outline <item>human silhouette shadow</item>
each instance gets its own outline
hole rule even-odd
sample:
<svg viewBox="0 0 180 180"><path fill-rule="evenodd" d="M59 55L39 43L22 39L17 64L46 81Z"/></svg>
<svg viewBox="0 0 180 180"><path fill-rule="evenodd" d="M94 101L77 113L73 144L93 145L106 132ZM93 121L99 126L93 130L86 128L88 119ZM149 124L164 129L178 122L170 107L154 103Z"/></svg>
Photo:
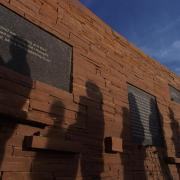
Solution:
<svg viewBox="0 0 180 180"><path fill-rule="evenodd" d="M4 65L4 61L1 55L0 56L0 64L1 66Z"/></svg>
<svg viewBox="0 0 180 180"><path fill-rule="evenodd" d="M104 117L102 107L103 96L101 92L99 87L94 83L90 81L86 81L86 90L88 98L94 98L94 93L95 93L97 97L96 97L98 101L99 101L97 105L87 105L87 109L88 117L86 122L86 126L88 131L89 136L93 136L97 141L96 148L98 148L94 151L88 150L92 147L85 147L87 148L84 154L82 154L81 159L81 172L84 180L86 180L89 175L90 175L93 180L100 180L101 178L101 174L103 173L104 169L103 154L104 134ZM96 159L92 166L91 162L93 161L89 158L94 158ZM80 102L81 104L81 99L84 97L81 97ZM96 127L96 132L95 130Z"/></svg>
<svg viewBox="0 0 180 180"><path fill-rule="evenodd" d="M167 180L171 180L173 179L170 172L168 165L165 160L165 159L167 156L167 147L165 139L164 134L162 127L163 117L160 113L157 106L156 101L153 99L151 99L150 102L150 109L149 124L149 128L151 136L151 144L156 147L156 151L154 152L157 156L160 163L161 168L160 166L161 173L164 179ZM158 128L153 128L156 127ZM163 151L162 149L163 147Z"/></svg>
<svg viewBox="0 0 180 180"><path fill-rule="evenodd" d="M50 118L51 117L53 121L53 125L49 128L47 135L48 137L53 138L51 137L57 138L64 138L65 136L65 130L63 128L64 116L64 112L65 108L63 102L59 101L61 100L56 100L56 102L55 100L51 106L50 114ZM59 132L58 131L59 136L57 137L57 136L54 132L54 130L58 130Z"/></svg>
<svg viewBox="0 0 180 180"><path fill-rule="evenodd" d="M175 118L175 116L173 111L169 106L169 117L171 121L171 127L173 131L173 134L172 139L174 143L175 147L176 157L180 157L180 148L179 150L180 146L179 140L180 138L180 126L178 122Z"/></svg>
<svg viewBox="0 0 180 180"><path fill-rule="evenodd" d="M121 136L123 139L123 151L124 157L122 154L122 160L124 167L124 179L126 180L136 178L134 177L130 177L129 172L133 171L137 173L140 172L138 176L142 180L143 180L147 179L145 169L144 163L146 154L145 148L143 145L145 140L144 137L144 126L143 126L141 118L139 109L135 95L129 91L128 95L129 103L130 108L128 113L127 108L122 108L123 116L123 130ZM132 148L128 148L127 143L126 145L128 131L127 124L127 118L130 118L131 130L131 143L134 144ZM131 161L131 160L136 163L139 165L137 166L132 166ZM137 129L138 126L138 131Z"/></svg>
<svg viewBox="0 0 180 180"><path fill-rule="evenodd" d="M79 156L80 166L81 175L83 180L91 179L96 180L100 180L101 178L101 173L103 173L104 169L103 155L104 133L104 120L102 108L102 99L103 97L99 87L94 83L90 81L86 81L86 92L87 96L82 96L80 97L79 106L79 112L81 112L81 108L84 103L87 108L87 113L84 120L85 122L85 127L86 135L81 141L83 148L81 155ZM70 132L74 129L79 127L78 126L82 123L82 118L79 113L77 118L77 122L68 128L68 132ZM90 139L92 143L89 143L89 140L87 142L87 138ZM78 165L78 160L77 163Z"/></svg>
<svg viewBox="0 0 180 180"><path fill-rule="evenodd" d="M22 69L22 71L25 71L27 76L31 78L31 72L27 62L27 58L26 58L28 50L28 43L23 39L17 36L12 36L10 40L9 52L10 52L11 57L6 64L5 60L0 56L0 65L4 66L11 69L11 70L16 71L16 68L18 68L18 64ZM0 167L2 171L3 169L3 162L5 159L5 157L7 145L8 140L12 137L17 125L17 123L20 119L19 117L15 117L16 113L15 116L6 114L0 114L0 120L1 118L0 127L0 131L1 135L0 142L0 150L1 148L0 157ZM4 107L11 108L24 119L26 119L27 114L28 113L23 110L22 110L24 105L26 102L26 98L30 97L29 96L30 91L31 87L28 87L26 91L22 95L14 94L13 92L13 88L12 86L12 91L10 96L7 100L8 102L8 106L7 103L3 104ZM1 90L2 96L7 97L6 93L10 93L2 89L2 92ZM18 97L19 101L18 100L14 101L13 98L11 100L11 95L13 95L16 97ZM21 67L19 61L23 62ZM23 48L19 46L21 45L19 44L23 44ZM30 78L28 82L31 82ZM16 105L13 104L16 103ZM16 64L17 61L17 66Z"/></svg>
<svg viewBox="0 0 180 180"><path fill-rule="evenodd" d="M49 114L53 122L53 125L49 126L48 126L44 129L44 133L43 131L41 135L40 132L35 132L33 136L38 136L47 137L48 141L45 149L34 149L36 153L36 155L32 163L32 172L42 172L46 172L50 175L55 172L59 173L59 176L66 177L67 175L67 177L71 176L74 172L74 167L75 169L73 162L74 156L69 155L64 151L65 152L58 150L53 149L53 144L60 143L61 143L61 140L65 141L66 133L64 126L64 114L65 108L63 103L59 100L56 100L52 103ZM62 158L64 159L66 156L69 160L69 164L67 163L62 166ZM37 179L36 175L33 173L31 175L31 180ZM41 176L43 177L38 177L41 179L47 179L47 177Z"/></svg>
<svg viewBox="0 0 180 180"><path fill-rule="evenodd" d="M123 120L122 125L123 127L122 132L120 136L120 138L122 138L123 149L123 153L120 154L120 156L123 166L123 180L129 180L133 179L133 178L129 172L133 171L132 170L131 168L131 164L130 161L131 163L130 157L131 159L131 152L129 146L130 141L129 138L129 131L130 127L128 121L130 120L129 117L129 111L126 107L122 107L122 116Z"/></svg>
<svg viewBox="0 0 180 180"><path fill-rule="evenodd" d="M161 126L160 120L161 116L160 118L160 113L158 111L157 105L155 100L154 99L150 99L150 109L149 124L149 128L151 136L151 144L159 147L163 147L161 146L164 145L163 140L163 132ZM155 127L157 128L154 128Z"/></svg>
<svg viewBox="0 0 180 180"><path fill-rule="evenodd" d="M16 72L18 72L26 76L31 77L30 67L29 66L27 60L28 45L27 41L26 41L21 38L17 36L12 36L9 50L11 55L11 59L6 63L4 65L12 70Z"/></svg>
<svg viewBox="0 0 180 180"><path fill-rule="evenodd" d="M172 138L172 140L174 144L175 150L175 154L177 158L180 158L180 141L179 143L180 137L180 126L178 121L176 119L173 111L169 106L169 117L171 121L171 129L173 133ZM179 177L180 179L180 165L176 165Z"/></svg>

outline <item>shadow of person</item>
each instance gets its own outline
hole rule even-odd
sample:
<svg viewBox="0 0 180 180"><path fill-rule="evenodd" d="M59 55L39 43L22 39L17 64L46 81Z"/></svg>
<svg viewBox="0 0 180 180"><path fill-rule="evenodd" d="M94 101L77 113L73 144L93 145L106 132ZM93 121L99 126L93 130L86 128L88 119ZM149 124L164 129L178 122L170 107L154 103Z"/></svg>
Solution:
<svg viewBox="0 0 180 180"><path fill-rule="evenodd" d="M173 111L169 106L169 117L171 121L171 125L172 131L173 132L172 139L174 143L175 147L176 157L180 157L180 149L179 151L180 145L179 141L180 137L180 128L179 123L175 118L175 116Z"/></svg>
<svg viewBox="0 0 180 180"><path fill-rule="evenodd" d="M18 72L26 76L31 77L30 74L31 76L30 68L27 61L28 43L23 39L17 36L12 36L11 40L10 41L10 45L9 49L11 56L11 60L10 58L6 64L5 62L5 66L16 72Z"/></svg>
<svg viewBox="0 0 180 180"><path fill-rule="evenodd" d="M1 55L0 56L0 64L1 66L4 65L4 61Z"/></svg>
<svg viewBox="0 0 180 180"><path fill-rule="evenodd" d="M51 106L50 115L54 123L50 128L48 131L48 132L47 136L49 137L53 137L53 135L56 139L57 137L56 133L54 133L54 130L58 130L58 137L60 136L64 138L65 136L65 132L62 126L63 126L64 118L64 112L65 108L63 103L61 101L57 100L56 101L55 100Z"/></svg>
<svg viewBox="0 0 180 180"><path fill-rule="evenodd" d="M41 175L38 176L38 179L48 179L49 175L49 179L51 179L51 173L52 175L55 171L56 172L60 174L58 175L63 177L65 172L71 173L69 172L71 171L68 172L65 166L63 167L62 164L61 158L65 156L65 152L64 152L60 150L56 150L55 146L59 143L61 143L61 139L63 142L65 138L65 129L63 128L64 118L64 104L59 100L55 100L51 105L49 114L54 124L50 126L46 126L46 127L41 133L39 132L34 133L33 136L40 136L48 138L48 141L45 148L43 149L35 149L33 150L37 153L36 154L32 163L32 172L46 172L47 176ZM32 180L37 179L36 173L31 173L31 178ZM70 167L70 165L69 164L68 169L69 171ZM62 169L63 168L64 168L64 173ZM61 172L63 173L61 175L60 172Z"/></svg>
<svg viewBox="0 0 180 180"><path fill-rule="evenodd" d="M154 165L156 168L156 170L159 170L161 174L161 177L163 177L163 179L172 180L172 178L168 165L165 161L165 159L167 156L167 147L166 142L164 137L164 133L162 127L163 117L160 113L157 106L156 102L154 99L150 99L150 109L149 124L149 128L151 136L151 144L157 149L153 152L155 157L156 156L157 156L156 161ZM160 164L160 170L158 165L158 164ZM158 160L159 162L159 163L157 162Z"/></svg>
<svg viewBox="0 0 180 180"><path fill-rule="evenodd" d="M81 174L83 180L91 179L96 180L100 180L101 178L101 174L104 170L103 155L104 133L104 119L102 109L102 99L103 97L99 87L91 81L87 81L86 84L86 92L87 96L81 96L79 102L79 107L77 121L76 123L68 127L68 132L72 132L74 128L75 129L79 128L85 122L85 126L82 131L85 132L83 137L81 139L81 144L83 145L83 149L79 157L80 168L80 172L78 172L78 176ZM86 112L87 112L83 118L83 122L82 119L81 112L84 111L84 107L86 107ZM73 179L77 179L77 173L75 173ZM78 159L76 163L77 165L78 168ZM89 139L87 142L87 138Z"/></svg>
<svg viewBox="0 0 180 180"><path fill-rule="evenodd" d="M97 146L93 148L94 144L94 143L86 146L87 149L85 151L83 155L82 153L81 160L81 172L84 180L86 180L89 175L93 180L98 180L102 179L101 176L104 171L103 153L104 137L104 117L102 108L103 96L101 92L99 87L91 81L87 81L86 83L86 87L87 97L91 99L96 99L97 103L91 104L87 104L87 109L88 117L86 122L86 126L88 133L89 137L91 137L96 141L95 145ZM82 99L83 101L83 97L80 98L80 104Z"/></svg>
<svg viewBox="0 0 180 180"><path fill-rule="evenodd" d="M150 99L150 108L149 123L149 127L151 138L151 144L158 147L162 147L164 145L163 138L164 137L161 124L161 119L159 118L162 118L159 111L158 110L157 104L155 100L154 99Z"/></svg>
<svg viewBox="0 0 180 180"><path fill-rule="evenodd" d="M29 94L31 89L28 84L28 86L24 92L15 92L12 86L12 89L8 88L8 90L7 90L3 88L0 89L0 96L4 98L0 98L0 105L3 106L3 109L11 109L10 113L13 110L13 114L7 113L9 114L5 113L0 114L0 120L1 118L0 127L0 132L1 136L0 141L0 167L3 172L3 165L6 160L5 157L7 148L9 147L8 144L8 140L13 136L18 122L21 118L26 119L27 113L27 108L24 108L25 104L27 104L27 99L29 98ZM19 37L15 36L12 36L10 40L10 44L9 49L11 57L7 64L5 61L4 61L1 56L1 65L2 65L11 69L12 70L16 71L16 65L12 65L17 61L21 61L25 65L21 66L18 63L20 69L22 67L22 71L26 71L27 72L29 77L31 77L31 74L30 69L27 62L26 56L28 49L28 43L24 40ZM22 42L24 45L23 49L19 47L19 46L18 42ZM29 79L30 84L32 83L31 79ZM9 77L11 72L11 71L7 70L9 71ZM12 71L12 76L14 76L14 74Z"/></svg>
<svg viewBox="0 0 180 180"><path fill-rule="evenodd" d="M124 179L138 178L143 180L147 179L145 169L144 163L146 155L145 147L143 145L145 142L144 127L140 114L140 112L135 95L133 93L129 92L128 95L129 104L130 110L129 108L130 114L128 117L128 110L125 108L121 109L123 110L123 128L125 128L122 132L121 136L123 137L124 151L124 156L128 156L129 157L129 161L127 158L128 157L123 157L124 171ZM126 127L127 117L131 118L130 119L131 129L131 144L135 144L133 146L133 148L128 148L132 150L128 150L126 147L126 139L127 131ZM132 163L129 163L130 160L135 163L139 165L138 166L134 166L130 165ZM129 177L129 172L133 172L132 171L136 174L132 175L135 177Z"/></svg>
<svg viewBox="0 0 180 180"><path fill-rule="evenodd" d="M126 107L122 107L122 127L123 125L121 136L120 134L120 138L122 138L123 148L123 153L120 154L120 156L123 166L123 176L122 174L123 178L121 179L125 180L129 180L133 179L133 178L129 172L131 172L132 171L131 166L132 168L131 163L131 159L130 161L131 156L131 152L129 146L130 142L129 137L129 129L130 129L129 125L128 121L129 123L129 111Z"/></svg>
<svg viewBox="0 0 180 180"><path fill-rule="evenodd" d="M169 106L169 117L171 121L171 129L173 134L172 135L172 140L174 144L175 152L176 157L179 158L180 158L180 142L179 144L180 136L180 128L179 123L176 119L173 111ZM179 177L180 179L180 165L176 165Z"/></svg>

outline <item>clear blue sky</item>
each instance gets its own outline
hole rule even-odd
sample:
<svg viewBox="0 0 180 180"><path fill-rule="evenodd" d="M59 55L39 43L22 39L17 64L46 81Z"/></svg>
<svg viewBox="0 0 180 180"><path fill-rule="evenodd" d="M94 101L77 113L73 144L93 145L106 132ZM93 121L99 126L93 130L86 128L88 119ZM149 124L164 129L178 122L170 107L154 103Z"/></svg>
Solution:
<svg viewBox="0 0 180 180"><path fill-rule="evenodd" d="M90 9L98 16L114 29L122 35L126 37L130 42L134 43L137 47L141 49L147 54L166 66L180 76L180 0L82 0L80 1Z"/></svg>

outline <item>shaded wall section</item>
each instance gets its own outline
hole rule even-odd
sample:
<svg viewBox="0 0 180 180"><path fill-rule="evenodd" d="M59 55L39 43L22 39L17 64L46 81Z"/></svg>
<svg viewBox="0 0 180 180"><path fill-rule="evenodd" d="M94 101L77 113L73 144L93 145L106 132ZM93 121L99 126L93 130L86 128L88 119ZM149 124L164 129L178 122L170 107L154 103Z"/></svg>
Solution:
<svg viewBox="0 0 180 180"><path fill-rule="evenodd" d="M1 122L0 135L1 133L0 168L1 176L2 180L13 180L17 179L30 180L42 179L40 180L105 179L164 179L164 177L170 178L179 179L179 164L165 164L164 156L171 157L179 158L179 147L176 142L177 141L175 133L178 132L178 126L180 122L179 110L180 104L171 101L169 90L169 84L173 86L177 89L180 89L180 78L133 46L125 39L109 27L85 7L78 0L29 0L25 2L20 0L0 0L0 3L53 35L69 44L73 47L72 76L72 92L67 92L38 81L19 74L3 66L3 58L0 53L0 59L1 63L0 70L0 112ZM128 99L128 83L133 85L156 97L157 104L161 117L162 133L166 146L157 148L159 147L150 146L146 147L137 145L132 141L131 130L130 113ZM111 137L122 138L124 152L118 153L105 153L104 146L104 137ZM166 155L159 157L162 151ZM169 107L172 109L173 113L169 111ZM20 58L25 59L25 56Z"/></svg>

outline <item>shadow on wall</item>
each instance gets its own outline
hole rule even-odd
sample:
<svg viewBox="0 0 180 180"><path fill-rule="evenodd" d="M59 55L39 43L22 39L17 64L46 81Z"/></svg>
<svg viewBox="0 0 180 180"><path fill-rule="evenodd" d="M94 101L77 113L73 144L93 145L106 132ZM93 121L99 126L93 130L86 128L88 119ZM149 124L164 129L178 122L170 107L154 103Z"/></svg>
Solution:
<svg viewBox="0 0 180 180"><path fill-rule="evenodd" d="M127 108L123 107L122 110L123 124L123 128L120 138L122 138L123 142L123 153L121 154L120 155L121 160L124 168L123 177L122 179L126 180L130 180L133 179L131 172L132 172L131 159L132 158L131 155L131 147L128 146L128 138L129 130L130 128L128 124L129 120L129 110Z"/></svg>
<svg viewBox="0 0 180 180"><path fill-rule="evenodd" d="M66 131L64 125L64 118L65 108L63 103L59 100L56 101L54 101L51 107L50 114L51 117L54 122L55 123L51 126L45 128L47 129L43 132L42 136L48 138L48 142L46 148L46 150L36 150L36 155L33 162L32 163L32 172L40 172L44 172L44 175L42 175L41 179L45 180L49 178L49 179L53 178L51 177L52 173L55 173L57 178L66 177L67 177L73 180L77 178L76 177L78 166L78 160L79 156L70 153L57 151L51 149L53 148L56 143L62 143L65 139L66 135ZM37 178L36 174L32 173L31 180L37 179ZM40 134L39 133L35 133L35 135L39 136Z"/></svg>
<svg viewBox="0 0 180 180"><path fill-rule="evenodd" d="M180 158L180 126L178 121L176 119L173 111L169 106L169 117L171 121L171 129L173 133L172 137L172 141L174 142L175 153L176 157ZM176 165L178 171L179 177L180 179L180 165Z"/></svg>
<svg viewBox="0 0 180 180"><path fill-rule="evenodd" d="M163 151L158 151L158 155L161 167L161 171L163 172L163 177L168 180L173 180L173 178L170 171L169 167L166 161L165 160L166 157L168 157L167 146L166 141L165 139L163 129L162 131L163 135L162 139L163 141ZM161 113L159 113L160 118L161 122L164 122L163 117ZM162 125L161 127L163 127Z"/></svg>
<svg viewBox="0 0 180 180"><path fill-rule="evenodd" d="M175 118L175 116L173 111L170 107L169 109L169 117L171 121L171 127L173 131L173 134L172 139L174 143L175 147L176 157L180 157L180 151L179 149L180 145L179 141L180 137L180 128L179 123Z"/></svg>
<svg viewBox="0 0 180 180"><path fill-rule="evenodd" d="M38 151L34 160L32 164L32 172L45 172L51 174L54 172L57 179L65 178L72 180L76 180L82 176L83 180L91 179L96 180L101 180L101 175L104 170L103 156L104 124L104 120L102 110L102 105L99 103L95 103L89 99L94 98L94 93L96 94L97 98L102 100L102 95L99 88L92 82L88 81L86 84L86 90L87 96L82 96L80 97L78 114L76 123L72 124L65 130L64 125L63 127L65 116L64 118L64 114L66 110L63 103L60 101L55 101L51 107L51 112L50 110L51 117L54 121L54 125L47 128L47 134L45 134L49 139L47 146L51 146L52 141L57 140L61 143L61 139L64 140L77 141L81 143L84 148L80 154L71 154L66 152L44 151ZM88 117L84 118L83 121L86 121L86 129L84 130L79 128L82 122L82 116L80 115L85 109L88 113ZM35 180L35 175L32 174L32 180ZM79 132L83 132L83 135L79 136Z"/></svg>
<svg viewBox="0 0 180 180"><path fill-rule="evenodd" d="M131 126L132 138L131 142L137 144L133 146L132 151L129 151L129 148L127 148L125 140L128 131L126 130L127 124L127 118L128 110L125 108L123 108L123 131L122 136L124 143L124 155L123 159L124 169L124 179L133 179L135 178L145 180L151 177L153 178L157 178L157 174L148 163L146 168L145 166L147 162L146 157L157 171L162 173L160 176L158 173L159 178L163 178L168 180L172 179L168 166L165 161L163 157L167 157L167 149L166 144L163 149L157 146L162 146L164 138L159 120L159 114L162 121L162 117L159 113L155 99L150 99L150 114L148 118L148 125L142 120L143 112L141 115L137 102L136 97L131 93L129 93L128 96L130 108L130 120L132 127ZM133 177L130 177L131 172L133 172ZM160 167L157 165L160 161ZM133 161L133 166L132 164Z"/></svg>
<svg viewBox="0 0 180 180"><path fill-rule="evenodd" d="M149 119L149 121L150 133L152 137L152 145L156 146L156 151L153 152L155 157L156 155L158 159L157 159L160 163L160 170L158 166L157 167L158 163L159 162L155 162L156 169L160 171L162 173L163 179L170 180L172 180L173 179L170 172L167 162L166 163L165 159L167 156L167 147L164 135L163 128L162 130L163 124L161 124L165 121L163 121L163 117L157 107L157 104L154 103L156 103L152 98L150 101L150 105L151 113ZM156 127L160 127L157 129L152 128L155 126Z"/></svg>
<svg viewBox="0 0 180 180"><path fill-rule="evenodd" d="M87 80L86 85L86 92L87 96L82 96L80 97L79 106L79 115L77 118L77 122L68 128L68 132L71 132L78 127L81 122L82 124L82 117L80 116L82 105L86 104L87 112L85 120L85 127L87 131L84 137L81 138L81 142L84 148L82 152L79 160L80 162L81 175L83 178L83 180L87 180L89 178L95 180L99 180L101 179L101 175L104 171L103 154L104 131L104 119L102 109L102 94L98 86L92 82ZM98 104L94 102L94 99L97 100ZM87 142L87 138L91 140Z"/></svg>
<svg viewBox="0 0 180 180"><path fill-rule="evenodd" d="M144 129L143 125L141 121L140 113L138 107L135 96L131 93L129 93L128 96L129 101L130 105L130 111L126 108L122 108L123 116L123 130L121 136L123 140L123 153L121 156L122 162L124 166L124 180L134 179L138 179L145 180L146 178L146 174L144 165L145 155L145 149L142 145L144 141ZM127 140L128 133L130 128L131 128L131 136L132 138L131 142L132 144L132 140L135 144L140 144L138 145L128 145L128 138ZM134 126L130 127L129 124L135 123L134 120L136 120L136 124L138 125L138 129L141 129L140 135L142 136L138 137L137 131ZM127 123L129 121L132 123Z"/></svg>
<svg viewBox="0 0 180 180"><path fill-rule="evenodd" d="M96 99L98 103L91 104L87 104L87 109L88 117L86 123L86 127L88 131L88 136L92 138L92 142L91 143L86 145L86 148L84 153L82 154L81 159L81 172L84 180L87 180L88 175L89 176L94 180L101 180L101 176L104 171L103 153L104 137L104 118L102 105L103 97L99 87L91 81L87 81L86 84L86 90L88 98L93 99L97 98ZM83 97L81 97L80 102L81 104L81 99L83 102Z"/></svg>
<svg viewBox="0 0 180 180"><path fill-rule="evenodd" d="M17 36L12 36L10 40L10 44L9 51L11 55L11 59L8 60L7 63L3 60L1 56L0 57L0 64L5 66L10 69L16 72L18 72L26 76L31 77L31 73L30 68L27 61L28 45L27 41Z"/></svg>
<svg viewBox="0 0 180 180"><path fill-rule="evenodd" d="M162 132L160 128L160 124L159 120L161 120L157 118L159 118L158 110L157 107L156 102L155 100L151 98L150 101L150 108L149 123L149 127L151 138L151 144L155 146L156 145L157 147L157 145L161 146L162 144L162 136L161 138Z"/></svg>
<svg viewBox="0 0 180 180"><path fill-rule="evenodd" d="M9 49L11 56L11 60L10 58L6 64L3 58L2 60L1 54L0 57L0 65L6 66L12 70L16 71L16 68L20 68L27 73L28 76L31 77L31 72L27 62L27 58L26 57L28 49L28 43L24 40L19 37L15 36L12 36L10 40L10 44ZM3 163L5 160L6 152L8 149L8 140L12 137L17 125L17 119L13 118L14 117L5 116L1 114L0 117L1 121L0 130L0 170L3 171L4 167ZM25 119L27 115L23 108L26 102L26 98L29 96L30 90L30 86L29 89L28 87L26 92L24 92L23 96L21 95L13 94L13 86L12 88L12 92L10 95L7 91L3 90L0 90L0 96L3 98L0 98L2 109L8 107L8 109L11 108L18 114L20 113L21 117ZM24 45L23 49L19 46L18 45L20 41ZM16 62L21 62L21 65Z"/></svg>

